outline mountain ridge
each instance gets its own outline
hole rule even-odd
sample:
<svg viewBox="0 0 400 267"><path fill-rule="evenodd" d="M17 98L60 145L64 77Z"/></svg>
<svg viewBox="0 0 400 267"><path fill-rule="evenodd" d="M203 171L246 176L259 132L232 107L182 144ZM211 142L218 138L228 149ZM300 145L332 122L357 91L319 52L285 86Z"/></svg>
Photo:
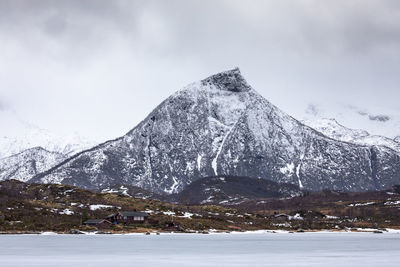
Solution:
<svg viewBox="0 0 400 267"><path fill-rule="evenodd" d="M368 131L359 129L352 129L345 126L339 123L336 119L330 118L321 118L323 119L311 120L303 121L304 124L309 126L314 129L333 139L345 142L353 143L358 145L373 146L384 146L393 150L400 153L400 144L394 139L389 138L384 136L376 135L371 135Z"/></svg>
<svg viewBox="0 0 400 267"><path fill-rule="evenodd" d="M49 131L23 122L19 122L14 131L18 132L18 134L7 133L0 136L0 158L5 158L19 153L27 149L37 147L41 147L49 151L55 152L70 156L82 150L89 148L95 144L95 142L91 142L86 138L75 133L75 134L64 136L59 136Z"/></svg>
<svg viewBox="0 0 400 267"><path fill-rule="evenodd" d="M44 171L58 163L66 159L65 155L60 153L49 151L41 147L34 147L25 150L14 155L0 159L0 180L15 179L25 182L31 179L35 175Z"/></svg>

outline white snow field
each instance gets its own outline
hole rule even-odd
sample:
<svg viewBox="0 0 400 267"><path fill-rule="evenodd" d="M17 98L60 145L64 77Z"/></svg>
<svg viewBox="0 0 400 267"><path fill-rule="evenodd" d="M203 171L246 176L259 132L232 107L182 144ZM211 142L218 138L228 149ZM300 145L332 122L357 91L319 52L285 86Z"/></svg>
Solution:
<svg viewBox="0 0 400 267"><path fill-rule="evenodd" d="M392 233L377 234L371 233L291 233L247 234L211 234L207 235L195 234L128 235L0 235L0 266L4 267L13 266L49 266L53 267L76 266L111 266L115 267L122 266L398 266L400 259L400 233Z"/></svg>

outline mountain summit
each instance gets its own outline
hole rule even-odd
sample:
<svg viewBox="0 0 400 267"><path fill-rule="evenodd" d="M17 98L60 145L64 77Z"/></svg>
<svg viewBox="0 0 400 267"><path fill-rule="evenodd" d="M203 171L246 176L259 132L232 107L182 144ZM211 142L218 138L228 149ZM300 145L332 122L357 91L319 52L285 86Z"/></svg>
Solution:
<svg viewBox="0 0 400 267"><path fill-rule="evenodd" d="M235 92L242 92L249 91L251 88L241 74L239 68L236 68L231 70L219 73L211 76L203 80L202 81L202 85L206 87L209 86L209 87L213 86L216 88L223 90Z"/></svg>
<svg viewBox="0 0 400 267"><path fill-rule="evenodd" d="M275 182L293 184L307 190L331 189L349 191L361 191L387 188L395 184L400 184L400 154L385 147L357 145L332 139L294 119L270 103L249 86L238 69L232 69L191 84L166 99L139 124L125 135L97 146L73 156L51 169L36 176L30 181L46 183L63 183L88 188L97 188L119 184L135 185L157 193L174 193L182 191L185 186L200 178L220 175L241 176L268 179Z"/></svg>

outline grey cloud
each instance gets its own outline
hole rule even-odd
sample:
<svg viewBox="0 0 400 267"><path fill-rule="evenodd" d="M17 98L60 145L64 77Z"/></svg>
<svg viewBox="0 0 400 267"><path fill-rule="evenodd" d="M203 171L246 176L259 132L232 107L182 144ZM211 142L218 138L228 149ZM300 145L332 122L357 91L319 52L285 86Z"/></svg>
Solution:
<svg viewBox="0 0 400 267"><path fill-rule="evenodd" d="M388 115L382 114L372 114L364 110L356 110L356 111L359 115L368 117L368 119L372 121L385 122L390 120L392 118ZM351 107L353 110L358 108L355 107Z"/></svg>
<svg viewBox="0 0 400 267"><path fill-rule="evenodd" d="M265 97L294 116L301 117L308 103L331 101L353 103L358 106L382 105L398 109L400 56L400 3L395 0L334 0L254 1L224 0L187 1L181 0L101 1L2 0L0 4L0 75L4 87L0 88L21 114L41 125L64 128L83 129L89 134L103 135L109 138L128 130L164 98L184 85L213 73L238 66L250 83ZM101 131L97 130L100 124L112 125ZM111 105L115 106L112 111L104 108ZM58 122L57 117L64 118L63 123Z"/></svg>
<svg viewBox="0 0 400 267"><path fill-rule="evenodd" d="M390 116L386 115L369 115L369 119L374 121L385 122L389 120L390 120Z"/></svg>
<svg viewBox="0 0 400 267"><path fill-rule="evenodd" d="M308 114L313 116L317 116L319 113L320 112L318 107L314 104L309 104L306 109L305 111L307 115Z"/></svg>

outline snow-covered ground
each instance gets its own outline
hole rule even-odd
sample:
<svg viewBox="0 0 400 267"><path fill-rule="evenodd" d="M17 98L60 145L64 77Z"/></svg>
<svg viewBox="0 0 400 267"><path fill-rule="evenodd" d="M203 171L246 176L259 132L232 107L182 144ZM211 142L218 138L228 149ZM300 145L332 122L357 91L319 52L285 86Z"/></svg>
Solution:
<svg viewBox="0 0 400 267"><path fill-rule="evenodd" d="M5 267L12 266L16 267L23 266L94 266L132 266L133 261L135 265L148 266L397 266L400 259L400 233L392 233L377 234L371 233L332 233L321 232L317 233L273 234L219 234L203 235L196 234L126 235L53 235L49 232L44 235L0 235L0 266Z"/></svg>
<svg viewBox="0 0 400 267"><path fill-rule="evenodd" d="M90 210L95 211L93 210L104 209L108 209L115 208L115 206L110 205L98 204L94 204L89 206ZM116 207L119 209L121 209L121 207Z"/></svg>

